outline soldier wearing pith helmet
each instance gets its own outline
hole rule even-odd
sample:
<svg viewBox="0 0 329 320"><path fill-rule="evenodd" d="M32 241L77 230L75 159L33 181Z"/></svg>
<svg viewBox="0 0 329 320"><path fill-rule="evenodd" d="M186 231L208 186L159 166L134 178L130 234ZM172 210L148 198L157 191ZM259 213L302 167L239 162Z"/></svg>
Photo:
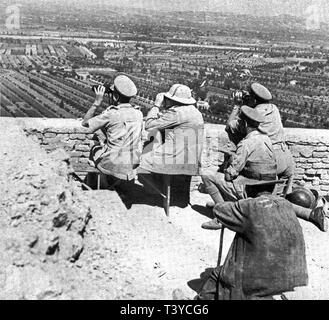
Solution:
<svg viewBox="0 0 329 320"><path fill-rule="evenodd" d="M195 106L196 102L192 95L192 91L188 86L181 84L173 84L169 91L157 95L157 98L154 106L148 113L145 124L145 129L149 132L157 131L162 134L163 140L160 144L153 144L152 150L142 155L140 168L149 172L174 176L181 176L188 186L192 176L199 175L199 171L201 166L201 157L203 144L204 124L203 116ZM188 204L188 197L185 197L186 201L182 202ZM189 193L188 187L186 193Z"/></svg>
<svg viewBox="0 0 329 320"><path fill-rule="evenodd" d="M203 134L204 121L202 115L195 106L196 101L192 96L192 91L188 86L181 84L173 84L168 92L158 94L154 107L150 111L147 116L144 128L148 131L158 130L163 132L165 137L164 142L160 147L153 150L152 154L144 155L141 162L141 167L152 172L161 173L166 172L173 175L195 175L199 174L200 164L200 159L202 148L202 140L199 136Z"/></svg>

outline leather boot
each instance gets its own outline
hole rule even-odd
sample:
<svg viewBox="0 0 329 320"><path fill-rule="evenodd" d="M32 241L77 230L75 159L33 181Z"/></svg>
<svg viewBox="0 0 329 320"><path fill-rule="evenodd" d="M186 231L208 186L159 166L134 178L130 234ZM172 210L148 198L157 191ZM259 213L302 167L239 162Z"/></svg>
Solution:
<svg viewBox="0 0 329 320"><path fill-rule="evenodd" d="M204 229L209 230L219 230L223 227L222 226L218 221L216 218L215 219L208 221L210 222L203 223L201 227Z"/></svg>
<svg viewBox="0 0 329 320"><path fill-rule="evenodd" d="M210 209L213 209L215 207L215 203L212 201L210 201L206 203L206 207Z"/></svg>
<svg viewBox="0 0 329 320"><path fill-rule="evenodd" d="M318 207L313 210L310 215L310 221L322 231L325 232L328 230L328 222L326 216L326 211L324 207Z"/></svg>

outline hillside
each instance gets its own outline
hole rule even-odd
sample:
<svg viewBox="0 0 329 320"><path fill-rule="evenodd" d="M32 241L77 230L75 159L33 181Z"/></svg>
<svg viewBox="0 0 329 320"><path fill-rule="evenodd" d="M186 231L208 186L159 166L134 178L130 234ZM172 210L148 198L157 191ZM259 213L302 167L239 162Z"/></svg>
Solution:
<svg viewBox="0 0 329 320"><path fill-rule="evenodd" d="M160 201L140 190L134 195L135 201L131 209L127 210L116 193L112 191L82 191L79 185L69 179L67 175L70 171L69 160L64 152L59 151L48 154L35 142L25 136L18 125L1 126L0 159L3 168L0 173L0 192L2 196L0 206L0 299L162 299L193 298L200 283L200 276L204 277L217 260L219 234L215 232L205 231L200 228L201 223L208 220L202 207L208 198L196 192L191 193L192 206L185 209L172 208L170 220L165 217ZM328 299L329 261L327 246L329 234L320 232L310 224L302 223L307 247L307 257L310 282L308 287L286 295L290 299ZM231 232L225 231L224 254L228 249L233 237Z"/></svg>

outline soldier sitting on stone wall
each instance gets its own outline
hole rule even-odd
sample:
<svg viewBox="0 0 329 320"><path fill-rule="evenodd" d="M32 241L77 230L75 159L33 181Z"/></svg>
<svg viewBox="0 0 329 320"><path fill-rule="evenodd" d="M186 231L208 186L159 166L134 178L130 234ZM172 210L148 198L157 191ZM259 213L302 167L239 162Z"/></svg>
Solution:
<svg viewBox="0 0 329 320"><path fill-rule="evenodd" d="M264 121L264 117L256 110L243 105L241 109L240 121L245 133L245 138L239 142L237 149L232 158L230 164L226 169L224 173L220 172L207 172L202 175L202 179L204 184L205 190L212 198L214 202L206 205L211 208L216 204L222 203L225 201L237 201L244 198L245 188L246 184L258 181L267 180L276 180L276 162L271 141L269 137L258 130L259 125Z"/></svg>
<svg viewBox="0 0 329 320"><path fill-rule="evenodd" d="M120 75L115 78L109 94L109 100L110 106L102 113L96 116L97 110L101 105L105 92L105 86L100 86L95 90L96 96L96 100L86 114L82 123L83 126L89 128L89 131L93 133L100 129L106 138L104 145L98 143L91 149L90 157L96 168L113 180L111 184L117 184L123 181L133 181L135 177L135 170L139 163L141 152L141 140L143 125L143 117L142 113L130 104L130 99L137 94L137 88L131 79L124 75Z"/></svg>
<svg viewBox="0 0 329 320"><path fill-rule="evenodd" d="M227 123L226 130L231 140L234 144L238 144L244 137L243 128L241 128L241 108L239 104L245 104L255 109L265 118L259 127L259 131L269 136L272 142L277 164L277 174L280 179L289 178L294 174L295 164L291 153L285 141L284 129L282 123L280 113L276 105L271 103L272 95L268 89L259 83L253 83L251 86L249 91L241 95L235 95L235 101L236 103L230 116Z"/></svg>
<svg viewBox="0 0 329 320"><path fill-rule="evenodd" d="M158 94L154 107L149 112L146 118L145 125L145 129L150 133L152 132L157 138L145 148L141 157L139 172L143 173L147 172L152 173L153 178L149 177L146 179L161 180L160 175L170 175L172 180L174 202L185 208L189 203L190 187L191 177L199 174L201 163L201 157L203 145L204 121L201 112L195 107L196 101L192 95L192 91L188 86L180 84L174 84L168 92ZM138 175L142 178L142 173Z"/></svg>
<svg viewBox="0 0 329 320"><path fill-rule="evenodd" d="M213 208L216 205L225 205L225 201L238 201L245 198L245 189L246 185L252 185L258 181L275 180L277 176L277 166L272 144L270 138L259 130L260 125L265 121L265 117L255 109L242 105L240 117L240 126L246 133L246 137L239 142L236 153L232 157L230 164L224 173L218 172L213 172L205 173L202 178L206 192L211 196L214 202L208 203L207 207ZM298 217L314 224L322 231L327 231L328 227L327 219L323 211L317 211L312 214L304 211L296 210ZM203 224L202 228L214 230L221 229L216 218ZM309 194L303 193L303 197L308 199L309 207L315 206L316 201L314 196L309 190Z"/></svg>

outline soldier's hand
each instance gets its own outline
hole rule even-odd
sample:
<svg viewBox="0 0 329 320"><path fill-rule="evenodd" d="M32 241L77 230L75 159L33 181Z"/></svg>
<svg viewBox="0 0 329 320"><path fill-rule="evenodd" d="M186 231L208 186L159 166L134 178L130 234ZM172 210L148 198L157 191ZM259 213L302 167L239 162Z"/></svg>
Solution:
<svg viewBox="0 0 329 320"><path fill-rule="evenodd" d="M154 105L159 108L163 107L164 97L164 93L158 93L156 97Z"/></svg>
<svg viewBox="0 0 329 320"><path fill-rule="evenodd" d="M100 105L102 103L104 96L106 88L103 86L102 85L98 86L95 90L96 97L95 102L95 103Z"/></svg>

